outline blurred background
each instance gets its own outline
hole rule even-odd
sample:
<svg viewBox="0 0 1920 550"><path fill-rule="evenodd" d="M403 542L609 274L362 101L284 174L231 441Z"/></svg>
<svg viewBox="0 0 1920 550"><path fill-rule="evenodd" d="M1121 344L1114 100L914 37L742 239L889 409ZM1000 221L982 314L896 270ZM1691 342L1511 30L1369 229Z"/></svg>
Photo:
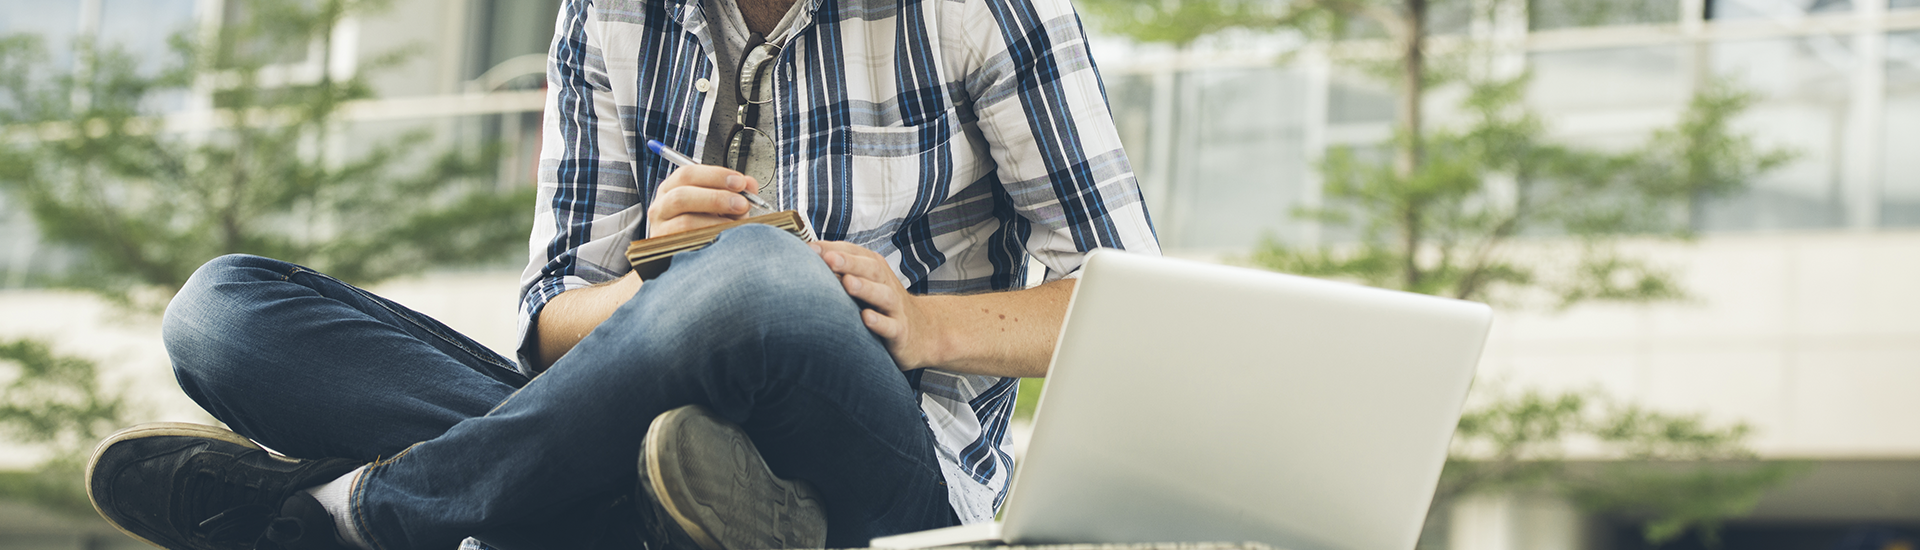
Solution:
<svg viewBox="0 0 1920 550"><path fill-rule="evenodd" d="M1920 137L1920 0L1078 0L1118 125L1167 254L1491 302L1500 312L1420 546L1466 550L1647 548L1912 549L1920 531ZM544 62L559 0L0 0L0 320L0 430L0 548L138 548L94 516L79 490L78 460L97 437L135 421L213 422L174 385L158 332L158 311L191 269L220 253L251 252L312 265L427 313L511 357L517 275L524 259L544 90ZM1029 380L1021 396L1029 411L1041 383Z"/></svg>

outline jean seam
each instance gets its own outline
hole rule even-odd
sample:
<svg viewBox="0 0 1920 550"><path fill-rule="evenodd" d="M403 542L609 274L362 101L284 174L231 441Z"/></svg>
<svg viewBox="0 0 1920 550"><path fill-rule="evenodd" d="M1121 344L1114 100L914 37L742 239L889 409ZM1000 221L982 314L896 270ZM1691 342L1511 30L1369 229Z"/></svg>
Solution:
<svg viewBox="0 0 1920 550"><path fill-rule="evenodd" d="M459 340L448 336L432 326L420 322L412 316L397 310L389 306L376 296L359 288L326 274L296 266L284 278L289 280L294 275L305 273L321 277L339 284L418 328L431 334L442 341L452 345L476 359L515 374L519 374L519 370L513 366L500 362L491 351L479 353Z"/></svg>
<svg viewBox="0 0 1920 550"><path fill-rule="evenodd" d="M381 464L377 460L362 469L354 481L350 502L350 519L351 527L358 531L364 541L375 550L383 550L387 547L378 541L378 536L368 526L364 510L366 482L373 469Z"/></svg>
<svg viewBox="0 0 1920 550"><path fill-rule="evenodd" d="M490 416L505 406L521 393L525 388L524 386L514 390L504 399L493 407L486 413L482 416Z"/></svg>
<svg viewBox="0 0 1920 550"><path fill-rule="evenodd" d="M376 458L372 464L376 466L391 464L395 462L409 453L421 443L416 443L409 446L393 456L384 458Z"/></svg>
<svg viewBox="0 0 1920 550"><path fill-rule="evenodd" d="M356 485L355 498L364 503L364 488L367 478L375 468L393 464L413 450L420 443L414 443L391 457L377 458L363 470L359 479L356 479ZM363 506L353 506L354 516L362 534L366 536L368 544L374 547L374 550L382 550L386 547L377 541L372 530L364 527L366 524Z"/></svg>

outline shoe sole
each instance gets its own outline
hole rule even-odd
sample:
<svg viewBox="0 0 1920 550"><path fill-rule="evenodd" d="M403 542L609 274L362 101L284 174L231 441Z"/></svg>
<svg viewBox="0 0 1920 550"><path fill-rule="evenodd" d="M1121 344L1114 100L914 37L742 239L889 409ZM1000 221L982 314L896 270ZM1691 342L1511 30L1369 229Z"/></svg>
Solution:
<svg viewBox="0 0 1920 550"><path fill-rule="evenodd" d="M112 434L95 447L85 469L85 486L90 503L98 514L118 531L130 537L155 547L165 548L165 546L127 530L104 511L92 483L98 462L105 449L118 442L148 437L167 436L184 436L219 440L261 450L257 444L231 431L197 424L164 422L143 424L124 429Z"/></svg>
<svg viewBox="0 0 1920 550"><path fill-rule="evenodd" d="M712 430L725 433L732 426L706 412L703 407L690 406L675 409L656 417L650 425L643 452L650 459L646 461L646 480L656 495L654 500L701 550L750 550L739 548L728 548L718 540L718 536L708 531L693 517L692 510L684 509L680 498L659 498L657 495L674 493L666 489L663 461L651 458L662 456L664 442L679 438L682 430ZM773 487L778 496L773 502L791 503L790 511L804 511L800 503L812 502L815 510L823 512L819 499L813 491L802 483L780 479L765 467L763 459L749 462L760 465L759 471L749 471L746 475L757 477L764 476L765 486ZM760 455L751 441L743 437L727 439L757 459ZM822 513L815 520L824 528L826 521ZM814 538L824 541L824 529ZM806 537L804 533L791 533L797 538Z"/></svg>

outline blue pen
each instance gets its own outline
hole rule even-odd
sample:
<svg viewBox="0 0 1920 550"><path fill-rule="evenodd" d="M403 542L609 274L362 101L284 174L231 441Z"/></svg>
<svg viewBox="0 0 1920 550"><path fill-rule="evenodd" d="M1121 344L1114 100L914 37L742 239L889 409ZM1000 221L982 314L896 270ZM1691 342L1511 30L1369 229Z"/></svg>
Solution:
<svg viewBox="0 0 1920 550"><path fill-rule="evenodd" d="M647 146L648 150L674 164L679 167L686 167L700 164L690 158L668 147L656 140L647 140ZM760 213L773 212L773 207L757 195L743 190L739 193L755 207L760 208ZM755 214L751 210L748 214Z"/></svg>

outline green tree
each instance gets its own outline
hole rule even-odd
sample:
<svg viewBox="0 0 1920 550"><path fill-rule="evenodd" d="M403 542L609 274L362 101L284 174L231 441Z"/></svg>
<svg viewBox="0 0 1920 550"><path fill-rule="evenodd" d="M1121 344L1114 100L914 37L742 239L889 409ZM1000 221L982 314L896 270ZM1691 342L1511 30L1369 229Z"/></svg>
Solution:
<svg viewBox="0 0 1920 550"><path fill-rule="evenodd" d="M1655 544L1671 541L1695 528L1705 544L1717 545L1719 524L1753 509L1765 491L1807 471L1805 463L1760 461L1743 444L1751 429L1744 424L1717 425L1697 415L1672 414L1620 403L1592 390L1550 394L1534 390L1509 392L1477 387L1479 402L1464 412L1454 435L1452 452L1443 470L1434 498L1435 512L1469 494L1505 491L1527 493L1548 492L1566 496L1583 509L1641 520L1643 538ZM1568 461L1565 457L1570 443L1581 442L1607 460Z"/></svg>
<svg viewBox="0 0 1920 550"><path fill-rule="evenodd" d="M238 20L209 33L182 32L172 43L178 62L156 73L141 71L136 58L126 52L96 48L91 37L76 41L73 69L57 74L44 61L44 50L30 37L7 38L0 49L0 122L13 136L0 146L0 188L29 210L44 239L79 253L83 262L60 282L149 307L165 301L203 261L228 253L251 253L295 261L351 282L368 283L434 266L511 258L529 231L532 186L503 188L494 182L491 150L430 152L428 133L414 132L366 146L364 154L339 153L345 105L372 96L366 74L394 65L405 54L392 52L362 63L363 70L343 79L326 70L310 82L286 82L285 63L320 51L313 65L331 67L333 28L348 15L382 7L374 0L245 0L237 5ZM209 131L175 131L153 106L161 97L197 86L213 89L215 128Z"/></svg>
<svg viewBox="0 0 1920 550"><path fill-rule="evenodd" d="M0 473L0 497L37 503L51 510L82 517L95 515L82 484L83 453L112 430L122 427L135 412L122 393L102 388L96 362L56 354L44 343L32 340L0 341L0 375L12 378L0 391L0 431L14 441L46 450L49 458L31 471Z"/></svg>
<svg viewBox="0 0 1920 550"><path fill-rule="evenodd" d="M1541 117L1521 106L1525 76L1499 81L1473 83L1461 107L1471 121L1466 128L1426 130L1421 162L1408 178L1350 148L1332 148L1323 163L1325 206L1300 212L1327 225L1358 228L1358 242L1301 247L1267 238L1248 259L1254 265L1295 273L1361 280L1372 285L1470 300L1515 303L1542 297L1563 308L1586 301L1644 302L1682 298L1686 294L1665 270L1617 250L1616 241L1628 236L1691 237L1693 203L1741 191L1750 179L1789 160L1790 152L1758 149L1750 137L1732 133L1731 121L1753 101L1752 96L1722 84L1710 84L1694 95L1676 127L1655 132L1643 147L1623 153L1585 150L1548 141ZM1571 261L1557 262L1506 255L1506 247L1527 236L1558 236L1578 243Z"/></svg>
<svg viewBox="0 0 1920 550"><path fill-rule="evenodd" d="M361 72L344 78L327 72L306 81L286 78L286 63L320 51L308 64L331 68L333 28L349 15L383 7L380 0L228 0L236 19L212 32L181 32L172 41L172 63L154 72L129 52L97 48L93 36L76 40L74 62L66 71L47 63L47 47L31 35L0 37L0 193L30 213L43 239L80 257L53 283L85 290L146 312L167 301L201 263L225 253L253 253L301 263L361 285L434 267L514 258L529 231L532 185L499 186L493 176L495 152L489 146L436 152L424 131L357 147L361 153L338 152L346 106L372 96L367 74L394 65L406 55L398 51L361 63ZM110 430L135 421L126 395L102 385L94 362L56 355L44 343L28 340L0 344L0 370L18 369L0 397L0 429L17 442L49 448L51 458L34 471L0 473L0 497L34 502L58 511L93 516L79 475L86 451ZM214 127L180 131L154 106L194 88L212 90Z"/></svg>
<svg viewBox="0 0 1920 550"><path fill-rule="evenodd" d="M1357 236L1349 242L1299 245L1268 238L1245 260L1254 266L1455 298L1522 305L1546 302L1562 308L1588 301L1645 302L1683 298L1686 293L1664 269L1617 249L1622 237L1689 238L1698 203L1741 191L1748 181L1791 160L1792 152L1761 147L1730 124L1755 98L1721 81L1701 82L1678 123L1629 151L1601 151L1570 146L1547 138L1547 122L1524 104L1527 74L1503 75L1491 70L1495 45L1459 35L1434 48L1430 14L1437 10L1464 11L1491 21L1526 7L1518 0L1082 0L1095 26L1143 41L1171 43L1183 49L1202 37L1232 29L1298 33L1333 60L1387 81L1397 91L1393 138L1374 148L1332 147L1321 164L1324 204L1298 213L1329 227L1352 228ZM1484 389L1461 421L1433 509L1443 511L1460 496L1483 491L1545 491L1563 494L1590 510L1643 519L1648 541L1666 542L1695 527L1711 542L1721 519L1746 513L1762 493L1798 471L1795 465L1760 463L1745 448L1746 426L1715 426L1700 419L1623 406L1591 392L1501 394ZM1432 90L1459 86L1465 123L1445 128L1429 125L1424 111ZM1509 254L1516 240L1545 235L1570 244L1568 258ZM1560 458L1568 441L1588 440L1621 461L1570 465Z"/></svg>
<svg viewBox="0 0 1920 550"><path fill-rule="evenodd" d="M1620 254L1613 243L1627 235L1690 236L1694 203L1742 191L1747 181L1792 159L1790 151L1762 148L1730 124L1755 98L1722 82L1702 82L1677 127L1659 132L1640 148L1622 153L1587 150L1550 141L1544 121L1523 103L1527 74L1502 76L1483 69L1492 46L1458 39L1442 52L1430 47L1429 13L1435 9L1476 10L1489 19L1516 0L1301 0L1294 2L1235 0L1088 0L1082 4L1098 26L1136 39L1185 45L1222 29L1291 30L1313 39L1333 58L1390 81L1397 91L1394 137L1376 149L1388 152L1388 163L1353 147L1332 147L1323 162L1325 206L1301 213L1330 225L1350 225L1361 232L1357 244L1299 247L1268 239L1253 256L1252 263L1293 272L1356 278L1378 286L1485 301L1513 300L1528 291L1542 291L1563 306L1588 300L1649 301L1684 296L1668 274L1642 260ZM1561 266L1516 262L1501 253L1517 237L1560 234L1580 240L1579 256ZM1471 121L1459 128L1429 128L1424 110L1430 91L1450 83L1466 90L1460 109Z"/></svg>

